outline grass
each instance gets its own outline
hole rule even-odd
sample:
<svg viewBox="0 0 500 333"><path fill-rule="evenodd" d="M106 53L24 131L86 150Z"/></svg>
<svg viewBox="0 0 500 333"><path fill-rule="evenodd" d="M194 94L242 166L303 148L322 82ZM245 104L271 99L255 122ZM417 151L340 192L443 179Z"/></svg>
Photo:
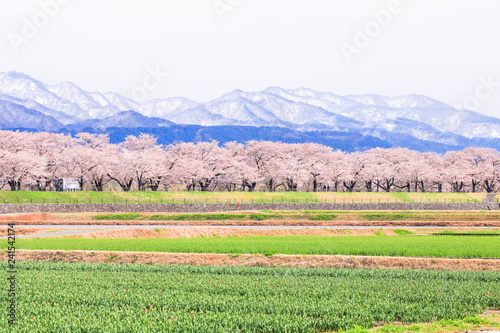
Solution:
<svg viewBox="0 0 500 333"><path fill-rule="evenodd" d="M409 213L391 213L383 212L381 213L372 213L364 214L364 218L365 218L369 221L397 221L406 219L409 215Z"/></svg>
<svg viewBox="0 0 500 333"><path fill-rule="evenodd" d="M204 253L249 254L285 254L308 255L356 255L379 256L428 257L477 258L500 258L500 243L496 237L480 236L459 237L453 236L431 236L409 236L387 237L359 236L345 237L319 236L264 236L242 237L208 238L181 238L173 239L161 238L110 239L62 238L20 239L16 241L16 249L58 250L121 251L160 252Z"/></svg>
<svg viewBox="0 0 500 333"><path fill-rule="evenodd" d="M94 220L134 220L141 219L141 215L138 213L123 213L119 214L100 214L93 217Z"/></svg>
<svg viewBox="0 0 500 333"><path fill-rule="evenodd" d="M414 234L411 231L403 229L394 229L394 233L398 234L399 235L409 235Z"/></svg>
<svg viewBox="0 0 500 333"><path fill-rule="evenodd" d="M447 319L441 320L435 322L422 324L400 325L389 324L375 329L367 329L359 328L346 331L350 333L360 332L367 333L371 332L390 333L415 332L430 333L456 332L459 331L483 331L485 327L487 331L494 330L498 331L498 327L500 327L500 322L497 317L493 316L488 318L482 317L466 317L462 319L451 320Z"/></svg>
<svg viewBox="0 0 500 333"><path fill-rule="evenodd" d="M463 272L400 270L322 269L298 268L169 266L63 263L17 263L16 288L23 291L17 294L16 309L19 316L15 329L8 328L6 311L0 311L0 332L244 332L320 332L336 331L365 332L377 323L404 322L410 327L387 325L376 330L385 333L396 333L405 330L427 332L431 324L441 330L446 327L476 327L480 325L499 326L493 322L475 316L486 309L500 307L500 276L499 272ZM5 269L6 263L0 262L0 267Z"/></svg>
<svg viewBox="0 0 500 333"><path fill-rule="evenodd" d="M408 193L396 192L392 193L372 192L244 192L206 192L194 191L190 192L184 191L134 191L130 192L116 191L105 191L101 192L91 191L65 192L17 191L0 191L0 203L113 203L213 203L259 203L302 202L361 203L416 202L420 203L433 202L481 202L485 193Z"/></svg>
<svg viewBox="0 0 500 333"><path fill-rule="evenodd" d="M245 214L241 214L219 213L211 213L209 214L174 214L170 215L162 214L157 214L150 216L150 220L175 221L209 221L232 220L243 220L248 216ZM119 213L114 215L120 215Z"/></svg>
<svg viewBox="0 0 500 333"><path fill-rule="evenodd" d="M338 221L496 221L500 220L500 211L479 212L475 211L384 211L377 212L368 211L262 211L258 213L197 213L193 214L185 213L163 214L118 213L112 214L95 214L93 220L147 220L170 221L200 221L233 220L241 221L248 220L281 220Z"/></svg>
<svg viewBox="0 0 500 333"><path fill-rule="evenodd" d="M339 214L316 214L308 217L309 220L318 221L331 221L335 219L338 215Z"/></svg>
<svg viewBox="0 0 500 333"><path fill-rule="evenodd" d="M461 235L499 235L500 237L500 231L496 230L476 230L461 232L459 232L451 230L445 230L439 233L435 233L434 235L448 235L452 236L456 235L460 236Z"/></svg>

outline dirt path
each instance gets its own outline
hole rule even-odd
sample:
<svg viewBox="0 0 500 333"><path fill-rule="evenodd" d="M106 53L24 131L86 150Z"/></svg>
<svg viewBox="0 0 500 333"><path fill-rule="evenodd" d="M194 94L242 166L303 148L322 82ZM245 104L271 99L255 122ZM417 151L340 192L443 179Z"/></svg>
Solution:
<svg viewBox="0 0 500 333"><path fill-rule="evenodd" d="M255 255L242 255L238 256L223 254L172 253L129 252L107 251L65 251L43 250L16 250L16 261L39 261L68 262L139 264L178 265L198 265L207 266L211 265L224 266L301 267L313 267L385 269L454 270L485 271L500 271L500 259L463 259L429 258L383 257L327 255L275 255L271 256ZM6 261L6 250L3 255Z"/></svg>

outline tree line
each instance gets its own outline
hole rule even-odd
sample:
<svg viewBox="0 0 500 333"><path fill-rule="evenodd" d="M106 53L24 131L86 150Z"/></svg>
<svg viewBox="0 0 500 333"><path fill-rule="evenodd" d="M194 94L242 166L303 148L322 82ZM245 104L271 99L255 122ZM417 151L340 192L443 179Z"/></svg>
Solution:
<svg viewBox="0 0 500 333"><path fill-rule="evenodd" d="M500 154L496 149L471 147L458 151L450 151L445 154L424 153L402 148L377 148L361 152L348 153L315 143L289 144L261 141L250 141L243 144L231 142L221 146L216 142L179 142L168 145L158 144L155 137L149 135L129 136L120 144L110 144L108 135L83 133L74 136L42 132L0 131L0 188L6 187L12 190L20 190L22 185L32 185L41 190L48 190L55 180L63 178L77 178L81 188L88 183L96 190L101 192L108 183L118 185L123 191L138 190L167 190L174 184L182 184L187 191L253 191L257 190L278 191L347 191L390 192L394 191L433 192L462 192L495 191L500 179Z"/></svg>

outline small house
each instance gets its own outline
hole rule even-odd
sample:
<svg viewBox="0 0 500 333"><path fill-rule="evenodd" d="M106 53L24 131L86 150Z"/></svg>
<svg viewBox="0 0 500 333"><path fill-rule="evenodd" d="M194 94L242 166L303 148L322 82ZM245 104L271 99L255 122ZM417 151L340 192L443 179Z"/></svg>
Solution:
<svg viewBox="0 0 500 333"><path fill-rule="evenodd" d="M55 187L56 191L79 191L80 189L80 184L77 178L62 178L62 179L58 179L55 184Z"/></svg>

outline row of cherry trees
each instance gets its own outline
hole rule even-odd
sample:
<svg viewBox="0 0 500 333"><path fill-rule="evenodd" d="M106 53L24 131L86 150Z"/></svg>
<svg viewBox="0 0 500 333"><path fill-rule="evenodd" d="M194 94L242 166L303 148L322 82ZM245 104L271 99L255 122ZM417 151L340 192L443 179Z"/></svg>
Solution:
<svg viewBox="0 0 500 333"><path fill-rule="evenodd" d="M200 190L205 191L224 190L233 191L237 190L250 191L263 188L269 191L327 190L336 191L397 191L434 192L494 191L500 180L500 155L497 150L485 148L468 148L461 151L450 151L444 155L418 152L402 148L383 149L377 148L363 152L347 153L317 144L286 144L270 142L250 141L245 144L228 143L222 148L217 142L179 143L166 146L157 144L156 139L150 135L130 136L121 144L110 144L107 135L82 133L74 137L59 134L0 131L0 186L8 186L12 190L20 190L22 184L35 184L42 190L46 189L53 180L61 178L77 178L82 186L89 183L100 192L106 184L117 183L125 192L131 189L150 190L166 189L173 184L184 184L187 190Z"/></svg>

